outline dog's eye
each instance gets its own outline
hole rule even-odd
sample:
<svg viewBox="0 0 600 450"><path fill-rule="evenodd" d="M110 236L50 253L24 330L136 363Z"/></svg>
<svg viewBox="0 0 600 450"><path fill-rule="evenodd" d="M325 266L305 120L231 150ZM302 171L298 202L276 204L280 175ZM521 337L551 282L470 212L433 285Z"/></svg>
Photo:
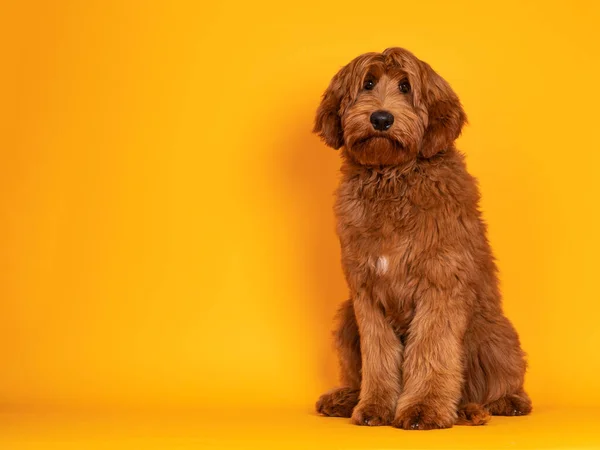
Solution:
<svg viewBox="0 0 600 450"><path fill-rule="evenodd" d="M363 87L366 90L371 90L375 87L375 83L372 79L369 79L365 80Z"/></svg>
<svg viewBox="0 0 600 450"><path fill-rule="evenodd" d="M411 88L411 87L408 81L405 80L399 83L399 88L400 92L406 94L410 92Z"/></svg>

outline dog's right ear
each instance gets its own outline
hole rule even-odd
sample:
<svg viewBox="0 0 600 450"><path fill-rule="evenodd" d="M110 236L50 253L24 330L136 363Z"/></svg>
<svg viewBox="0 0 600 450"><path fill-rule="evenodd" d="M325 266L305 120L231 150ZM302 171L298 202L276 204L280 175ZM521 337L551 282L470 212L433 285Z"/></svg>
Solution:
<svg viewBox="0 0 600 450"><path fill-rule="evenodd" d="M342 98L345 92L343 80L343 73L344 69L342 69L332 79L329 86L323 95L322 100L317 110L313 132L319 135L327 145L335 149L339 149L344 143L340 112Z"/></svg>
<svg viewBox="0 0 600 450"><path fill-rule="evenodd" d="M460 134L463 127L467 121L467 117L458 97L447 82L431 68L428 64L421 61L423 90L422 94L428 116L428 124L423 137L420 153L424 158L430 158L436 154L452 146Z"/></svg>

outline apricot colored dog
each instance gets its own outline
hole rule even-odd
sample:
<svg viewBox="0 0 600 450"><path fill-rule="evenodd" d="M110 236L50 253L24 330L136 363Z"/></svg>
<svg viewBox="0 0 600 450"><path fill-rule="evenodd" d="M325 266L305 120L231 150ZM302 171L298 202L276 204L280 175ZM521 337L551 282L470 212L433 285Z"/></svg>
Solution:
<svg viewBox="0 0 600 450"><path fill-rule="evenodd" d="M480 198L476 181L466 170L464 157L453 145L467 119L455 91L430 66L402 48L390 48L381 53L367 53L354 59L334 76L318 108L314 130L328 146L342 150L342 175L335 206L344 270L351 298L341 305L336 340L340 359L342 386L323 395L317 403L317 411L328 416L352 417L352 422L359 425L392 425L399 428L425 430L462 424L479 425L488 422L490 415L522 415L531 412L531 402L523 387L526 363L516 331L503 314L495 264L477 202Z"/></svg>

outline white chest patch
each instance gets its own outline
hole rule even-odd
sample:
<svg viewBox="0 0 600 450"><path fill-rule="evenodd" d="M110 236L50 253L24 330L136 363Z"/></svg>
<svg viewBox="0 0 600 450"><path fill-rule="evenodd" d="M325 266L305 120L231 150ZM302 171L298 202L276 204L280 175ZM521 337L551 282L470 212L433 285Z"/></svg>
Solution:
<svg viewBox="0 0 600 450"><path fill-rule="evenodd" d="M386 256L380 256L377 260L376 265L376 273L380 275L383 275L388 272L389 262Z"/></svg>

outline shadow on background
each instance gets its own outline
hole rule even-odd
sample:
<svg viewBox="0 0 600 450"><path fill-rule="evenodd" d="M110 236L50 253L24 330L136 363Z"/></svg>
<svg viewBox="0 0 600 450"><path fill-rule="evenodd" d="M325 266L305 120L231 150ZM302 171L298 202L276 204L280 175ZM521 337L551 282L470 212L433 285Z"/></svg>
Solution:
<svg viewBox="0 0 600 450"><path fill-rule="evenodd" d="M289 203L290 215L294 221L292 228L297 235L291 236L300 243L299 261L298 266L302 272L298 277L301 283L305 283L304 289L309 295L301 309L306 309L308 317L311 323L308 332L314 334L307 339L314 344L314 359L319 370L314 376L318 376L317 385L324 389L328 389L338 384L337 368L338 364L333 344L332 333L334 326L334 317L338 307L348 294L340 263L339 241L335 232L335 223L333 211L334 193L338 183L339 162L339 153L326 146L311 130L315 111L311 108L304 108L303 114L289 119L290 127L289 140L281 144L277 156L281 171L276 181L282 195Z"/></svg>

